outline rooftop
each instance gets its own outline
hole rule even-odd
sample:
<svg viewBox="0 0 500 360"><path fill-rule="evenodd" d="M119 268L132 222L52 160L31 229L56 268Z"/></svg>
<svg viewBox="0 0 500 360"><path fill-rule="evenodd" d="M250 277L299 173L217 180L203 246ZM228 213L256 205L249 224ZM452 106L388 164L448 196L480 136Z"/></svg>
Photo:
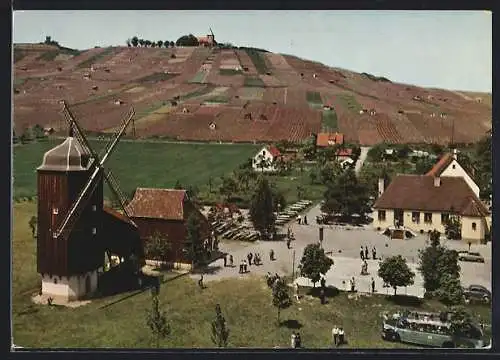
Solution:
<svg viewBox="0 0 500 360"><path fill-rule="evenodd" d="M126 208L127 211L131 217L152 218L168 220L184 220L184 202L187 197L186 190L149 188L137 188L133 198Z"/></svg>
<svg viewBox="0 0 500 360"><path fill-rule="evenodd" d="M68 171L83 171L88 170L89 160L90 156L89 155L80 144L76 138L72 137L68 137L65 141L48 151L44 154L42 164L37 170Z"/></svg>
<svg viewBox="0 0 500 360"><path fill-rule="evenodd" d="M343 134L335 132L336 133L319 133L317 136L316 145L320 147L326 147L331 146L337 144L343 144L344 140L344 138Z"/></svg>
<svg viewBox="0 0 500 360"><path fill-rule="evenodd" d="M489 211L474 193L462 177L440 177L440 185L435 187L434 176L418 175L397 175L374 205L374 209L398 209L419 211L456 213L465 216L478 217L487 216Z"/></svg>

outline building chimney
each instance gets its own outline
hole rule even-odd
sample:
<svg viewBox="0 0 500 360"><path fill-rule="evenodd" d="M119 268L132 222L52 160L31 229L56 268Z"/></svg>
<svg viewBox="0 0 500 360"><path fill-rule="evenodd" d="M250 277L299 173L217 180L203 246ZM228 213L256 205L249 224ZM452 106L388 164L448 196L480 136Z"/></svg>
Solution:
<svg viewBox="0 0 500 360"><path fill-rule="evenodd" d="M381 177L378 181L378 193L379 197L384 193L385 187L385 178Z"/></svg>
<svg viewBox="0 0 500 360"><path fill-rule="evenodd" d="M454 149L453 150L453 157L456 161L457 159L457 154L458 152L456 148Z"/></svg>
<svg viewBox="0 0 500 360"><path fill-rule="evenodd" d="M439 176L435 176L437 177L434 177L434 185L435 187L439 187L441 184L441 180Z"/></svg>

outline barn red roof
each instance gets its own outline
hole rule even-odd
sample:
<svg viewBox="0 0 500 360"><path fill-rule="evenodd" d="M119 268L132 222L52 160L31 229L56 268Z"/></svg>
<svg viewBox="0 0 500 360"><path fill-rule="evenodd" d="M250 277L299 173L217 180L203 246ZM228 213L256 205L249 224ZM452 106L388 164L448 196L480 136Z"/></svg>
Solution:
<svg viewBox="0 0 500 360"><path fill-rule="evenodd" d="M343 144L344 140L344 138L343 134L339 133L318 133L317 138L316 145L320 147L327 147L336 144Z"/></svg>
<svg viewBox="0 0 500 360"><path fill-rule="evenodd" d="M423 175L398 175L390 184L373 206L377 209L399 209L419 211L460 213L460 215L477 217L489 215L489 212L485 206L470 188L462 177L440 177L440 186L434 186L434 177Z"/></svg>
<svg viewBox="0 0 500 360"><path fill-rule="evenodd" d="M154 218L169 220L184 220L184 201L187 195L185 190L171 189L137 188L137 189L132 200L127 206L127 211L131 217Z"/></svg>
<svg viewBox="0 0 500 360"><path fill-rule="evenodd" d="M130 219L125 215L111 208L104 206L103 209L104 212L116 218L121 221L125 222L135 227L137 227L137 225Z"/></svg>
<svg viewBox="0 0 500 360"><path fill-rule="evenodd" d="M344 149L340 149L336 151L336 155L339 156L349 156L349 158L352 154L352 149L350 148L346 148Z"/></svg>
<svg viewBox="0 0 500 360"><path fill-rule="evenodd" d="M267 149L271 154L273 157L280 156L281 154L280 150L274 146L271 145L267 147Z"/></svg>
<svg viewBox="0 0 500 360"><path fill-rule="evenodd" d="M453 160L454 159L452 155L453 154L447 153L446 154L442 156L438 162L425 174L428 176L440 176L443 171L448 167Z"/></svg>

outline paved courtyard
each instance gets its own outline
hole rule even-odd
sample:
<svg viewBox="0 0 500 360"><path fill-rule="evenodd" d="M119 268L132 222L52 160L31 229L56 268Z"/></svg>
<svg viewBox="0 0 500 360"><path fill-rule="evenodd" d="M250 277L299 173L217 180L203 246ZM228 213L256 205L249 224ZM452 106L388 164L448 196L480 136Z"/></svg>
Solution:
<svg viewBox="0 0 500 360"><path fill-rule="evenodd" d="M349 279L354 275L356 284L356 289L360 292L369 292L372 276L376 283L376 291L384 293L393 289L384 289L382 280L377 276L378 260L368 260L368 276L361 276L360 246L368 246L370 258L373 245L377 251L377 258L384 258L395 255L402 255L416 274L414 285L396 290L400 294L405 294L423 297L423 281L417 269L418 255L418 250L424 248L427 240L427 236L420 235L412 239L404 240L392 240L378 233L369 226L353 228L336 226L325 226L323 246L326 252L330 252L335 263L325 276L327 286L334 286L342 290L349 286ZM320 213L319 204L305 212L310 225L299 225L295 222L288 224L295 236L291 249L287 249L286 242L282 241L259 241L251 243L229 240L221 241L220 249L234 256L234 267L224 267L222 258L210 264L204 278L206 282L231 277L238 277L243 278L253 275L264 275L268 272L282 274L291 274L295 270L296 281L302 285L310 285L309 280L298 276L297 268L305 246L311 243L317 243L319 239L319 225L313 224L315 217ZM491 289L491 247L490 243L486 245L472 245L471 250L481 253L485 260L485 264L460 262L461 270L461 280L463 285L479 284ZM238 274L240 261L245 258L249 252L261 254L263 264L259 266L249 266L249 274ZM458 250L467 250L468 245L459 241L449 241L445 240L443 244L448 247ZM270 261L269 253L272 248L275 253L276 261ZM199 278L198 274L192 277Z"/></svg>

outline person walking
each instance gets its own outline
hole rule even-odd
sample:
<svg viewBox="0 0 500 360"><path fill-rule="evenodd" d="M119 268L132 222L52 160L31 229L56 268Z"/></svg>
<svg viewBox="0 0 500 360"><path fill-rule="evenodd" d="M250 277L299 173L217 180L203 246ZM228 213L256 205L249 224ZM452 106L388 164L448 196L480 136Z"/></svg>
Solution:
<svg viewBox="0 0 500 360"><path fill-rule="evenodd" d="M344 331L342 327L340 327L338 333L338 341L337 346L344 344L345 340L345 335Z"/></svg>
<svg viewBox="0 0 500 360"><path fill-rule="evenodd" d="M355 292L355 279L353 276L350 281L351 288L351 292Z"/></svg>
<svg viewBox="0 0 500 360"><path fill-rule="evenodd" d="M297 282L295 282L294 285L295 294L294 296L297 302L301 302L299 300L299 287Z"/></svg>
<svg viewBox="0 0 500 360"><path fill-rule="evenodd" d="M244 269L244 260L241 260L240 265L239 272L240 274L243 273Z"/></svg>
<svg viewBox="0 0 500 360"><path fill-rule="evenodd" d="M224 265L225 268L227 265L227 255L224 255L223 259Z"/></svg>
<svg viewBox="0 0 500 360"><path fill-rule="evenodd" d="M199 287L202 289L204 288L203 281L204 278L202 273L201 276L198 282Z"/></svg>
<svg viewBox="0 0 500 360"><path fill-rule="evenodd" d="M337 326L338 325L335 325L332 330L332 335L333 345L336 346L337 346L338 342L338 338L339 330Z"/></svg>
<svg viewBox="0 0 500 360"><path fill-rule="evenodd" d="M361 260L364 260L364 251L362 245L360 248L360 256Z"/></svg>
<svg viewBox="0 0 500 360"><path fill-rule="evenodd" d="M369 259L369 251L367 246L365 246L365 253L364 255L365 259Z"/></svg>
<svg viewBox="0 0 500 360"><path fill-rule="evenodd" d="M375 246L373 246L372 251L372 256L375 261L377 259L376 254L376 250Z"/></svg>
<svg viewBox="0 0 500 360"><path fill-rule="evenodd" d="M321 289L320 287L320 302L323 306L326 303L325 298L325 290L323 286Z"/></svg>
<svg viewBox="0 0 500 360"><path fill-rule="evenodd" d="M300 226L301 224L301 217L300 213L297 217L297 221Z"/></svg>
<svg viewBox="0 0 500 360"><path fill-rule="evenodd" d="M244 273L247 273L248 271L247 263L246 260L243 260L243 269Z"/></svg>
<svg viewBox="0 0 500 360"><path fill-rule="evenodd" d="M320 282L321 287L324 288L325 288L326 284L326 281L324 276L322 276Z"/></svg>
<svg viewBox="0 0 500 360"><path fill-rule="evenodd" d="M252 253L248 253L247 256L249 266L253 265L252 264L252 259L253 255Z"/></svg>
<svg viewBox="0 0 500 360"><path fill-rule="evenodd" d="M274 251L272 248L269 253L270 259L270 261L274 261Z"/></svg>
<svg viewBox="0 0 500 360"><path fill-rule="evenodd" d="M292 331L291 338L291 348L296 348L296 334L293 332Z"/></svg>
<svg viewBox="0 0 500 360"><path fill-rule="evenodd" d="M298 331L295 335L295 348L301 348L301 337L299 332Z"/></svg>
<svg viewBox="0 0 500 360"><path fill-rule="evenodd" d="M308 225L307 217L308 216L304 215L304 225Z"/></svg>
<svg viewBox="0 0 500 360"><path fill-rule="evenodd" d="M291 249L291 240L289 237L286 241L287 248L290 249Z"/></svg>
<svg viewBox="0 0 500 360"><path fill-rule="evenodd" d="M234 260L232 255L230 255L229 258L230 265L232 268L234 264Z"/></svg>
<svg viewBox="0 0 500 360"><path fill-rule="evenodd" d="M371 290L373 294L375 291L375 281L373 277L371 279Z"/></svg>

